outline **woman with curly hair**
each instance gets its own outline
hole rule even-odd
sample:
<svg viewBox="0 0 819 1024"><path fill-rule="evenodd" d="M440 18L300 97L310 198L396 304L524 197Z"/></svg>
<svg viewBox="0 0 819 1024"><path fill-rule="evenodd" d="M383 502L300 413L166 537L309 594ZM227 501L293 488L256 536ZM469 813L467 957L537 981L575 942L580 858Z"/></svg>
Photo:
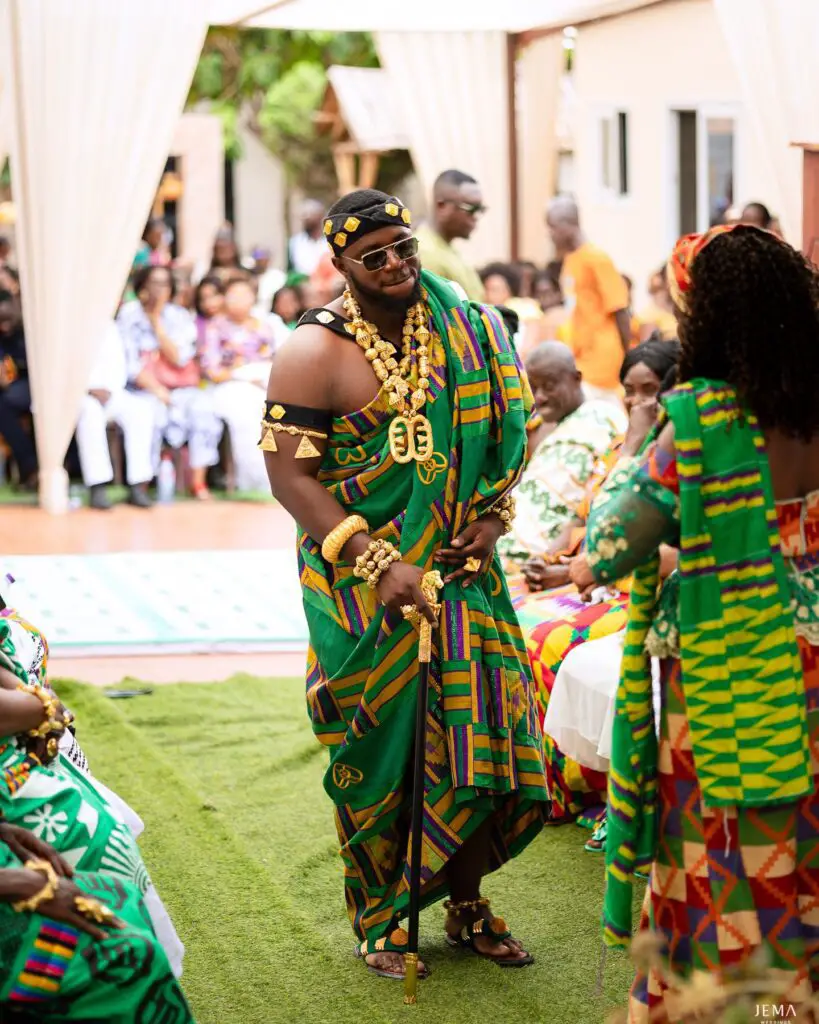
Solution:
<svg viewBox="0 0 819 1024"><path fill-rule="evenodd" d="M664 400L665 411L643 456L594 507L589 526L589 564L601 584L635 572L614 725L609 791L605 925L608 944L625 944L631 936L631 875L651 863L651 879L640 929L658 931L675 974L736 969L764 944L783 988L776 1001L797 1005L819 989L819 482L819 279L813 265L772 233L740 224L681 239L669 264L669 282L678 312L682 355L678 387ZM654 969L636 976L628 1019L635 1022L676 1020L675 997L664 974ZM657 552L662 542L680 547L680 568L659 591ZM655 729L648 656L661 658L659 741Z"/></svg>

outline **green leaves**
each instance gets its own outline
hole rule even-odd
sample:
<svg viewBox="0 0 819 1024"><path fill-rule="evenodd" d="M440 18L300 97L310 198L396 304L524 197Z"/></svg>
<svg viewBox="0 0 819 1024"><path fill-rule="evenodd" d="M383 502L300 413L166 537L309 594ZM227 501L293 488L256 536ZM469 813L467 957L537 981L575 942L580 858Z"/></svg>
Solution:
<svg viewBox="0 0 819 1024"><path fill-rule="evenodd" d="M329 139L316 133L314 117L320 106L327 83L326 69L333 64L376 67L378 61L372 38L365 33L338 33L311 31L247 30L224 27L209 30L188 99L188 107L207 100L212 112L220 116L224 126L226 155L235 160L242 155L236 129L240 111L250 115L250 123L270 149L282 160L289 177L308 189L318 189L320 194L333 191L334 172Z"/></svg>

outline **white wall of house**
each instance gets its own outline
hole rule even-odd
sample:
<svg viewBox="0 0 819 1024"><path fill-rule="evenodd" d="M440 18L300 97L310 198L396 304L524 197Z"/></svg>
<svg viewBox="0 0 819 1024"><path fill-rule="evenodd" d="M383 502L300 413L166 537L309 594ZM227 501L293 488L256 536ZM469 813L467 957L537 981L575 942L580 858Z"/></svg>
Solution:
<svg viewBox="0 0 819 1024"><path fill-rule="evenodd" d="M742 110L741 89L710 0L677 0L579 28L574 72L575 100L575 131L574 182L585 232L591 241L608 251L619 267L635 279L637 307L645 300L645 287L649 274L663 263L680 231L679 111L696 112L697 152L698 230L708 226L708 193L720 192L720 155L725 167L727 138L714 138L733 127L734 203L740 205L757 198L777 213L777 197L774 182L756 136ZM617 133L624 113L627 121L627 186L623 195ZM604 175L604 119L610 119L608 187ZM709 169L709 129L712 160Z"/></svg>
<svg viewBox="0 0 819 1024"><path fill-rule="evenodd" d="M286 266L287 237L286 212L287 187L282 165L256 135L245 126L239 132L244 155L234 163L234 226L243 254L247 254L255 246L269 247L273 254L273 264L282 268Z"/></svg>

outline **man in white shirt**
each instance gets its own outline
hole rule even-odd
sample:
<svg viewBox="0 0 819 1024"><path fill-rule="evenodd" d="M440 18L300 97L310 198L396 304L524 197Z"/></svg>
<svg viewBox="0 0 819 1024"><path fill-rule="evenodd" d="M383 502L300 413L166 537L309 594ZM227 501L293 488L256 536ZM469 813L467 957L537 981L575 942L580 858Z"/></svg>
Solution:
<svg viewBox="0 0 819 1024"><path fill-rule="evenodd" d="M116 423L123 431L127 480L129 487L129 503L140 508L152 507L153 502L147 492L147 485L156 473L153 461L154 439L157 427L155 403L144 401L140 396L126 390L127 368L124 343L116 324L112 321L107 328L91 375L89 390L85 397L76 431L76 436L83 479L90 492L89 506L103 511L111 508L106 485L114 477L105 429L109 423Z"/></svg>
<svg viewBox="0 0 819 1024"><path fill-rule="evenodd" d="M327 243L323 231L324 205L315 199L307 199L301 208L302 231L290 239L288 252L290 269L294 272L309 277L315 271L321 257L327 250Z"/></svg>

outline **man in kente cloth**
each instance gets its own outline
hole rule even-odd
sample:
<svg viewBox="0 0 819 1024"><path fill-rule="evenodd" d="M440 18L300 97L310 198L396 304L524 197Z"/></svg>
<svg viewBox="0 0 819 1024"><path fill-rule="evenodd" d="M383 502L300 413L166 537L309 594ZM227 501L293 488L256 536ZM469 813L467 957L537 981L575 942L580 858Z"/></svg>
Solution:
<svg viewBox="0 0 819 1024"><path fill-rule="evenodd" d="M409 212L397 197L365 189L342 198L328 213L323 228L348 291L328 308L308 311L273 363L260 442L274 494L300 524L299 566L311 641L307 675L307 703L316 736L331 752L324 785L335 806L349 915L367 967L388 977L403 977L407 935L398 925L408 906L412 757L418 674L418 632L401 612L409 605L438 622L420 584L425 573L438 568L446 578L430 674L423 832L422 905L448 897L445 937L505 967L527 966L534 960L482 897L482 878L526 847L542 828L547 799L538 722L524 643L494 548L515 512L511 493L523 466L531 395L503 321L493 310L460 300L448 282L421 270Z"/></svg>

